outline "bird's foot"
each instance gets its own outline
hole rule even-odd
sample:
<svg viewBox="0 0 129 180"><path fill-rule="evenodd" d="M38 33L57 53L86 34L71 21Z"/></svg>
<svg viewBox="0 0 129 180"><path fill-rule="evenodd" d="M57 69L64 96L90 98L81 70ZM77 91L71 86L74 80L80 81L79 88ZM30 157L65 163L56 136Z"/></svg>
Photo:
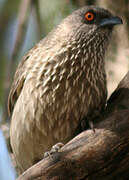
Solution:
<svg viewBox="0 0 129 180"><path fill-rule="evenodd" d="M86 118L84 118L82 119L81 124L81 130L83 131L88 129L88 127L94 131L92 132L95 132L94 123L93 125L93 120L90 116Z"/></svg>
<svg viewBox="0 0 129 180"><path fill-rule="evenodd" d="M44 153L44 158L48 157L48 155L51 159L51 155L59 151L64 145L64 144L60 142L52 146L51 150Z"/></svg>
<svg viewBox="0 0 129 180"><path fill-rule="evenodd" d="M87 118L89 126L93 131L94 133L95 131L94 124L93 123L95 119L100 118L101 118L101 115L100 111L96 110L95 109L94 113Z"/></svg>
<svg viewBox="0 0 129 180"><path fill-rule="evenodd" d="M83 118L81 122L81 128L83 132L85 130L89 128L87 127L88 125L90 129L91 128L93 131L94 133L95 131L94 123L92 123L96 120L95 119L99 117L100 118L101 116L100 112L96 110L95 110L93 114L91 114L87 117Z"/></svg>

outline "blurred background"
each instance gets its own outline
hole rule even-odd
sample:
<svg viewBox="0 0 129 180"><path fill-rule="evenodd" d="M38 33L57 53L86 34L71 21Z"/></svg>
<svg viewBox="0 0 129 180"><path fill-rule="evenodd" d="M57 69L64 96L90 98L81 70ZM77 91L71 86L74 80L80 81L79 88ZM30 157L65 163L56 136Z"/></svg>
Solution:
<svg viewBox="0 0 129 180"><path fill-rule="evenodd" d="M69 14L74 10L82 6L87 5L91 5L95 4L108 9L123 19L124 23L122 26L117 27L114 31L111 45L109 46L106 58L106 66L108 85L108 95L110 95L120 81L129 69L129 0L117 0L117 2L112 0L18 0L0 0L0 176L0 180L14 180L16 175L14 168L15 162L12 166L10 158L13 160L9 143L9 130L10 120L7 113L7 99L8 93L12 79L14 73L17 65L23 55L50 31L65 17Z"/></svg>

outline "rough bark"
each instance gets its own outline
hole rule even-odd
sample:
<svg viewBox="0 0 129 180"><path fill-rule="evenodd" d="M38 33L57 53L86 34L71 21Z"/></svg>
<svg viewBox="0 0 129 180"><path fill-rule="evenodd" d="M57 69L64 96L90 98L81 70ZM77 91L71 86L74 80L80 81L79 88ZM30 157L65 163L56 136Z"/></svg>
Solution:
<svg viewBox="0 0 129 180"><path fill-rule="evenodd" d="M49 157L42 160L22 174L17 180L69 180L67 179L74 180L95 180L102 180L125 179L129 179L129 71L124 78L119 84L117 88L114 92L109 99L107 103L107 107L101 118L96 119L95 126L95 133L91 130L87 130L83 132L77 136L69 142L58 152L54 154Z"/></svg>

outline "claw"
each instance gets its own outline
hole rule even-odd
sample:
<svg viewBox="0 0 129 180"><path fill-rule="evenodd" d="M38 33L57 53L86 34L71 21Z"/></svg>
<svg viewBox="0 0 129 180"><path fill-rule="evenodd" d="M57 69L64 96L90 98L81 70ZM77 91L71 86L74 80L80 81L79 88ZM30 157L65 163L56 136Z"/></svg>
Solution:
<svg viewBox="0 0 129 180"><path fill-rule="evenodd" d="M51 150L44 153L44 158L45 158L49 156L51 158L52 158L52 154L53 154L59 151L64 145L64 144L60 142L52 146Z"/></svg>

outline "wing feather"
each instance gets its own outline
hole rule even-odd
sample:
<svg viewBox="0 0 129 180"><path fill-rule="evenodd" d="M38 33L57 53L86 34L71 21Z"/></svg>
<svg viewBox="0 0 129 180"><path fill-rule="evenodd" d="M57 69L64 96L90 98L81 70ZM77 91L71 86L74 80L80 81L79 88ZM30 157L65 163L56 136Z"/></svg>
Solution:
<svg viewBox="0 0 129 180"><path fill-rule="evenodd" d="M8 112L10 116L12 112L15 104L20 94L24 84L24 82L26 78L24 71L25 71L26 65L26 61L27 61L29 57L27 54L26 57L25 55L19 64L18 67L14 76L13 83L11 87L11 88L8 99Z"/></svg>

